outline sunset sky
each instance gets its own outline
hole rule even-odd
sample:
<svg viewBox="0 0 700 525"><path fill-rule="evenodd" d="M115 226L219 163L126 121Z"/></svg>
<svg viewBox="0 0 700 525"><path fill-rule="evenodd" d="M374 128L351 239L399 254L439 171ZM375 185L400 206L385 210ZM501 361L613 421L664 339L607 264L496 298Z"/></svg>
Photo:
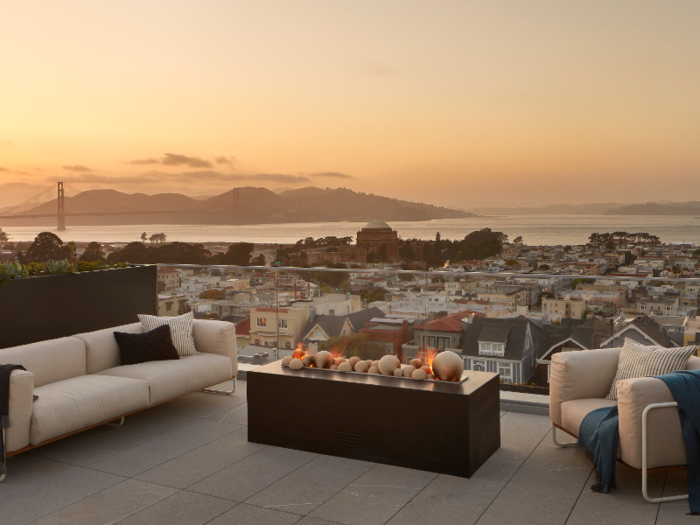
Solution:
<svg viewBox="0 0 700 525"><path fill-rule="evenodd" d="M62 179L81 189L113 188L124 192L218 194L235 186L300 187L311 185L338 187L465 209L492 204L543 205L557 203L679 201L700 199L700 1L625 1L373 0L75 1L4 2L0 17L0 206L14 205Z"/></svg>

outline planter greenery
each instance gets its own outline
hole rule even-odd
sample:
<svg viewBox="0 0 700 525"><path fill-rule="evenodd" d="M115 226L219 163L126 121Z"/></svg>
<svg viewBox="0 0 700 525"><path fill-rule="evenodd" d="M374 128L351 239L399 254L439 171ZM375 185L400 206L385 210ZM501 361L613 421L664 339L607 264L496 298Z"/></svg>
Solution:
<svg viewBox="0 0 700 525"><path fill-rule="evenodd" d="M16 257L13 261L0 263L0 286L6 286L11 279L17 279L50 275L57 275L86 272L116 268L126 268L126 264L122 263L112 264L106 264L100 261L86 262L71 262L67 260L50 261L41 263L34 262L22 265Z"/></svg>

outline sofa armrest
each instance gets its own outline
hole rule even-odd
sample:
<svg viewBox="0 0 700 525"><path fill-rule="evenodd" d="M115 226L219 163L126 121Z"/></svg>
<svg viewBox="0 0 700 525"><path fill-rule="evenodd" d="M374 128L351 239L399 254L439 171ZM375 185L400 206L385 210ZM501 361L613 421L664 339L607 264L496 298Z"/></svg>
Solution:
<svg viewBox="0 0 700 525"><path fill-rule="evenodd" d="M553 423L562 426L561 406L564 402L577 399L598 398L603 398L608 395L617 370L617 366L621 348L613 349L587 350L572 352L565 352L554 354L551 359L550 382L550 417Z"/></svg>
<svg viewBox="0 0 700 525"><path fill-rule="evenodd" d="M237 352L235 325L224 321L208 320L194 320L193 331L193 337L197 351L204 353L211 353L223 355L229 357L232 362L233 377L235 377L238 371Z"/></svg>
<svg viewBox="0 0 700 525"><path fill-rule="evenodd" d="M10 377L9 400L9 428L6 429L6 452L9 453L24 448L30 444L30 433L32 413L32 407L34 391L34 374L30 372L19 370L13 370Z"/></svg>
<svg viewBox="0 0 700 525"><path fill-rule="evenodd" d="M617 385L621 457L624 462L633 467L642 469L642 413L649 404L675 402L674 397L664 382L654 377L645 377L619 381ZM654 468L686 464L685 446L677 407L650 410L648 414L648 468Z"/></svg>

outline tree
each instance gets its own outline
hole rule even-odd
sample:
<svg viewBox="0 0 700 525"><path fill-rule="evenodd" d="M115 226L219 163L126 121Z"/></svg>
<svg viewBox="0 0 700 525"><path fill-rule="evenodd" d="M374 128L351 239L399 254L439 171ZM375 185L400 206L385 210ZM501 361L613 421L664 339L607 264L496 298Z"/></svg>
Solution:
<svg viewBox="0 0 700 525"><path fill-rule="evenodd" d="M371 340L369 334L358 333L347 336L338 336L330 338L319 345L319 350L339 349L344 350L344 356L347 357L357 356L361 359L371 359L376 360L386 355L383 346Z"/></svg>
<svg viewBox="0 0 700 525"><path fill-rule="evenodd" d="M209 289L200 293L199 298L207 300L225 300L225 294L222 290L214 289Z"/></svg>
<svg viewBox="0 0 700 525"><path fill-rule="evenodd" d="M254 266L265 266L267 265L265 256L262 254L259 255L251 260L251 264Z"/></svg>
<svg viewBox="0 0 700 525"><path fill-rule="evenodd" d="M539 268L541 270L550 270L551 268L550 266L546 264L542 264Z"/></svg>
<svg viewBox="0 0 700 525"><path fill-rule="evenodd" d="M0 231L0 247L2 246L9 241L9 239L6 233L2 231Z"/></svg>
<svg viewBox="0 0 700 525"><path fill-rule="evenodd" d="M514 244L522 244L523 240L522 236L517 236L513 241Z"/></svg>
<svg viewBox="0 0 700 525"><path fill-rule="evenodd" d="M143 232L140 237L142 242L145 243L148 237L146 232Z"/></svg>
<svg viewBox="0 0 700 525"><path fill-rule="evenodd" d="M63 245L63 241L56 235L50 232L42 232L37 236L32 244L28 249L22 260L23 263L38 262L47 262L51 260L55 261L67 259L71 258L71 252L69 247Z"/></svg>
<svg viewBox="0 0 700 525"><path fill-rule="evenodd" d="M96 262L94 261L104 262L105 258L105 253L103 252L101 244L96 242L91 242L86 248L82 255L80 259L81 262Z"/></svg>
<svg viewBox="0 0 700 525"><path fill-rule="evenodd" d="M505 260L505 265L508 266L513 266L518 265L518 261L514 259L510 259L506 261Z"/></svg>
<svg viewBox="0 0 700 525"><path fill-rule="evenodd" d="M250 260L250 256L254 248L254 243L245 243L243 242L230 245L227 252L219 256L220 263L227 265L242 265L240 266L248 265Z"/></svg>
<svg viewBox="0 0 700 525"><path fill-rule="evenodd" d="M573 248L569 245L565 246L564 249L565 253L569 253L572 249Z"/></svg>

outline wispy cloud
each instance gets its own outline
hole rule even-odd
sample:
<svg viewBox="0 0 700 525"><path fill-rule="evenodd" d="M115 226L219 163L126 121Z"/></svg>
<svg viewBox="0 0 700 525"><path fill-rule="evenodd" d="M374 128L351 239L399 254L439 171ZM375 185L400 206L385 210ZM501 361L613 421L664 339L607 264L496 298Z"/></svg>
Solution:
<svg viewBox="0 0 700 525"><path fill-rule="evenodd" d="M275 173L253 174L235 174L223 173L212 170L202 170L189 172L171 173L154 170L131 176L114 176L94 174L83 174L71 176L67 181L76 184L145 185L153 185L166 183L181 184L212 184L212 185L238 182L277 183L296 184L310 182L309 177L302 175L281 174ZM53 182L54 178L45 178L47 182Z"/></svg>
<svg viewBox="0 0 700 525"><path fill-rule="evenodd" d="M196 157L189 157L184 155L167 153L161 161L162 165L171 165L175 166L184 165L191 167L202 167L204 168L213 167L212 163L206 160Z"/></svg>
<svg viewBox="0 0 700 525"><path fill-rule="evenodd" d="M86 166L82 165L64 165L61 167L65 170L77 172L87 172L92 171L92 169Z"/></svg>
<svg viewBox="0 0 700 525"><path fill-rule="evenodd" d="M3 167L0 167L0 172L9 172L12 171L8 169Z"/></svg>
<svg viewBox="0 0 700 525"><path fill-rule="evenodd" d="M160 161L156 159L151 158L149 159L139 159L127 162L127 164L136 165L145 165L158 164Z"/></svg>
<svg viewBox="0 0 700 525"><path fill-rule="evenodd" d="M38 190L44 188L44 184L39 184L20 181L12 181L6 183L0 184L0 191L26 190L29 189L36 189Z"/></svg>
<svg viewBox="0 0 700 525"><path fill-rule="evenodd" d="M220 164L232 166L234 165L236 161L236 157L232 156L221 156L215 158L215 163Z"/></svg>
<svg viewBox="0 0 700 525"><path fill-rule="evenodd" d="M374 76L386 76L395 74L395 69L386 65L382 62L374 60L368 60L365 64L365 71L367 75Z"/></svg>
<svg viewBox="0 0 700 525"><path fill-rule="evenodd" d="M313 173L309 175L312 177L318 177L335 178L350 179L354 179L355 177L351 175L346 174L337 172L322 172L318 173Z"/></svg>

